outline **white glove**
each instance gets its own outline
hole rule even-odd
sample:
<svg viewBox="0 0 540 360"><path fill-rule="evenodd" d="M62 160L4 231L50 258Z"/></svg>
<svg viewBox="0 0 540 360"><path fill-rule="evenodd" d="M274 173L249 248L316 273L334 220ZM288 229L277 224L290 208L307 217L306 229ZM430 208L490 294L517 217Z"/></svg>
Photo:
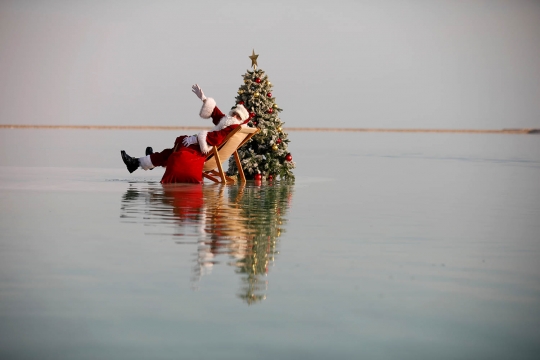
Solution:
<svg viewBox="0 0 540 360"><path fill-rule="evenodd" d="M193 136L188 136L183 139L182 141L183 145L187 147L193 144L199 143L196 135L191 135Z"/></svg>
<svg viewBox="0 0 540 360"><path fill-rule="evenodd" d="M196 94L198 98L204 101L206 100L206 96L205 96L203 91L202 90L199 86L200 85L196 84L192 86L192 92Z"/></svg>

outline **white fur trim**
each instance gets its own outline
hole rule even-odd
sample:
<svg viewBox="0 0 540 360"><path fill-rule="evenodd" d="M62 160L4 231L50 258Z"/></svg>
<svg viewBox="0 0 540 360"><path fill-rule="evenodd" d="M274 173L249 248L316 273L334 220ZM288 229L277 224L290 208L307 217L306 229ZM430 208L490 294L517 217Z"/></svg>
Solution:
<svg viewBox="0 0 540 360"><path fill-rule="evenodd" d="M151 155L147 155L147 156L139 158L139 162L140 166L143 170L148 170L154 168L154 166L151 161L150 156Z"/></svg>
<svg viewBox="0 0 540 360"><path fill-rule="evenodd" d="M197 134L197 137L200 149L203 154L207 154L210 150L210 148L206 141L206 136L207 138L208 131L201 131L201 132Z"/></svg>
<svg viewBox="0 0 540 360"><path fill-rule="evenodd" d="M236 113L240 116L243 121L247 120L249 117L249 113L245 107L241 104L239 104L229 112L229 116L233 116L234 113Z"/></svg>
<svg viewBox="0 0 540 360"><path fill-rule="evenodd" d="M216 101L212 98L207 98L205 102L204 102L202 106L199 114L201 118L206 119L210 118L213 111L216 106Z"/></svg>
<svg viewBox="0 0 540 360"><path fill-rule="evenodd" d="M233 117L229 116L226 115L221 118L219 122L212 130L213 131L218 131L223 129L231 125L239 125L243 123L244 122Z"/></svg>

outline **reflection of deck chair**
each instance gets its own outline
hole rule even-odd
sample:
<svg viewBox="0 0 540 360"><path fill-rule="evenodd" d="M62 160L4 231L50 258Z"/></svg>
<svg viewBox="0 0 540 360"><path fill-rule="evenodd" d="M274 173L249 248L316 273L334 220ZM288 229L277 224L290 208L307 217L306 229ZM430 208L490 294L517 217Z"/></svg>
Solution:
<svg viewBox="0 0 540 360"><path fill-rule="evenodd" d="M203 177L218 183L226 184L236 182L233 178L226 176L222 167L222 163L228 159L232 154L234 156L238 170L240 180L245 182L246 180L237 150L253 137L260 130L256 128L251 128L244 125L238 127L232 131L228 135L220 146L213 146L206 159L203 169ZM219 175L221 181L215 177Z"/></svg>

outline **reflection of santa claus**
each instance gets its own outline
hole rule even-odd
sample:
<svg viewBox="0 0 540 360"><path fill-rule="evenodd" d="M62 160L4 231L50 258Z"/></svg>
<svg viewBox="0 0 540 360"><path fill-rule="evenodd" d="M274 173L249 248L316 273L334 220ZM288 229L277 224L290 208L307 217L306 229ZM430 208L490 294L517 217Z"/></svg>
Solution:
<svg viewBox="0 0 540 360"><path fill-rule="evenodd" d="M202 185L198 184L185 184L187 185L172 186L164 187L162 202L171 206L175 217L181 223L187 220L204 221L204 216L200 216L204 214L204 202Z"/></svg>
<svg viewBox="0 0 540 360"><path fill-rule="evenodd" d="M233 129L247 122L249 114L243 105L238 105L226 115L217 107L214 99L206 97L199 85L193 85L192 90L203 102L200 112L200 116L205 119L211 118L215 126L210 132L203 131L195 135L188 136L184 135L176 138L173 148L168 149L155 153L148 147L146 156L139 158L130 157L125 151L121 151L122 158L130 174L140 167L146 171L160 165L167 168L162 178L161 183L175 183L179 182L196 183L202 183L202 170L206 157L212 146L219 146Z"/></svg>
<svg viewBox="0 0 540 360"><path fill-rule="evenodd" d="M242 213L241 209L236 206L225 201L224 194L225 189L222 185L217 192L215 186L206 186L199 184L184 184L180 185L167 185L163 187L163 196L160 197L162 202L172 207L174 219L178 221L178 226L190 222L197 223L198 235L198 249L197 266L200 266L200 270L212 268L214 262L214 258L219 255L227 255L240 259L246 256L247 243L251 238L246 227L248 220Z"/></svg>

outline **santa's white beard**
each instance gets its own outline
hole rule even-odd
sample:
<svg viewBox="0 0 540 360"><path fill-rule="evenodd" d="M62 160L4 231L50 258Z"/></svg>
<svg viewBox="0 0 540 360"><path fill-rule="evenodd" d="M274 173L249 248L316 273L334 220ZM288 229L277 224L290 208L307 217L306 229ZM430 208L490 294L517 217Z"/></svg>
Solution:
<svg viewBox="0 0 540 360"><path fill-rule="evenodd" d="M219 122L211 131L218 131L223 129L231 125L239 125L243 123L244 122L228 115L224 115Z"/></svg>

